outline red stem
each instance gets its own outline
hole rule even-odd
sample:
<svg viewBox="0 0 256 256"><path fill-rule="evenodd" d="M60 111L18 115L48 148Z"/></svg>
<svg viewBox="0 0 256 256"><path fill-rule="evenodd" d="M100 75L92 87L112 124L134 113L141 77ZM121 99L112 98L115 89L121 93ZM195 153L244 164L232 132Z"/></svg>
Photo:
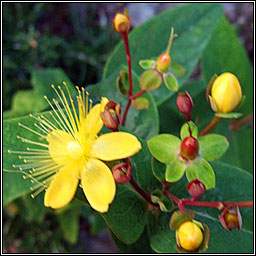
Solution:
<svg viewBox="0 0 256 256"><path fill-rule="evenodd" d="M126 55L128 67L128 71L129 85L129 99L126 106L123 116L122 115L121 125L124 126L125 124L126 117L131 104L131 99L133 92L132 74L131 69L131 57L130 53L128 37L128 33L123 33L122 36L124 43Z"/></svg>
<svg viewBox="0 0 256 256"><path fill-rule="evenodd" d="M251 114L241 120L239 121L235 121L231 122L230 126L232 130L232 131L236 131L237 130L242 126L248 122L253 120L253 114Z"/></svg>
<svg viewBox="0 0 256 256"><path fill-rule="evenodd" d="M147 91L144 90L142 90L137 93L131 96L130 99L132 99L132 100L137 98L142 95Z"/></svg>
<svg viewBox="0 0 256 256"><path fill-rule="evenodd" d="M210 123L205 127L203 131L200 132L198 136L202 136L209 132L212 128L214 128L217 123L219 122L220 118L215 116L214 117Z"/></svg>
<svg viewBox="0 0 256 256"><path fill-rule="evenodd" d="M159 208L159 205L156 203L152 202L150 195L149 195L143 190L139 186L135 181L131 175L130 183L134 188L147 202L156 207Z"/></svg>

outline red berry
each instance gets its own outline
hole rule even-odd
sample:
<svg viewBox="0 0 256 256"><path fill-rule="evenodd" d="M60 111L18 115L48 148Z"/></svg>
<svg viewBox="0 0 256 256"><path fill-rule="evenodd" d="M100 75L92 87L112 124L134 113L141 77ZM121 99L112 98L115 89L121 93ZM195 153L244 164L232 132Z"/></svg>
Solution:
<svg viewBox="0 0 256 256"><path fill-rule="evenodd" d="M181 144L180 150L182 158L186 160L191 160L195 159L198 154L199 146L198 140L195 138L191 136L192 137L187 137L184 139L183 140Z"/></svg>

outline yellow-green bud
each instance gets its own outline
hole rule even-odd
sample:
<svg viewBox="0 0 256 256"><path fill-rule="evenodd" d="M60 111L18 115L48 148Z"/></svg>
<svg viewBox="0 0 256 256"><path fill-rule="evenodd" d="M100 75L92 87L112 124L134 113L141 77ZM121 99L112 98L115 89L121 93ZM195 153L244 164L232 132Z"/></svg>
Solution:
<svg viewBox="0 0 256 256"><path fill-rule="evenodd" d="M177 231L177 237L179 245L184 249L189 251L193 251L199 248L203 240L203 234L201 229L196 224L191 221L187 221L182 224L179 227Z"/></svg>
<svg viewBox="0 0 256 256"><path fill-rule="evenodd" d="M220 113L227 113L231 112L238 106L241 101L242 97L242 92L241 87L239 81L236 76L228 72L226 72L217 77L213 83L211 90L211 96L217 108L217 112Z"/></svg>
<svg viewBox="0 0 256 256"><path fill-rule="evenodd" d="M171 56L165 53L161 54L158 58L157 63L157 69L161 72L163 73L167 71L171 64Z"/></svg>
<svg viewBox="0 0 256 256"><path fill-rule="evenodd" d="M127 16L121 13L117 13L114 18L113 23L113 25L115 29L118 33L124 33L128 32L130 24L129 20Z"/></svg>

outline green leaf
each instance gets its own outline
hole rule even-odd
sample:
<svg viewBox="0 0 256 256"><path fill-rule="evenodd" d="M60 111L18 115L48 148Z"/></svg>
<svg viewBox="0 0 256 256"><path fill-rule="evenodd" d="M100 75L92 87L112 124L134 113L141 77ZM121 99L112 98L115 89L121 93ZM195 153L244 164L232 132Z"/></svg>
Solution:
<svg viewBox="0 0 256 256"><path fill-rule="evenodd" d="M172 161L177 157L181 141L178 137L168 134L160 134L148 140L148 146L151 153L155 158L161 162L166 163L168 163Z"/></svg>
<svg viewBox="0 0 256 256"><path fill-rule="evenodd" d="M184 67L183 67L179 64L173 61L171 63L171 72L177 77L182 77L184 75L185 71Z"/></svg>
<svg viewBox="0 0 256 256"><path fill-rule="evenodd" d="M140 78L140 86L141 90L150 91L157 90L155 89L159 88L162 83L162 75L157 71L152 69L143 72Z"/></svg>
<svg viewBox="0 0 256 256"><path fill-rule="evenodd" d="M215 116L222 118L231 118L229 119L236 118L234 119L239 118L244 114L234 112L232 113L215 113Z"/></svg>
<svg viewBox="0 0 256 256"><path fill-rule="evenodd" d="M231 233L224 229L219 220L218 216L221 212L215 208L205 207L187 207L195 212L195 220L205 223L210 228L210 234L209 247L206 253L252 253L254 244L252 232L254 228L253 208L239 208L243 219L243 226L241 230L233 230ZM211 190L207 190L201 200L204 201L247 201L253 199L253 177L245 171L234 166L222 163L218 161L212 163L214 169L216 174L216 188ZM159 253L177 253L176 248L176 243L175 232L169 229L170 214L166 213L162 213L159 215L149 215L148 228L150 239L150 243L153 250ZM187 195L186 187L187 181L183 178L180 182L172 184L171 192L175 195L181 198Z"/></svg>
<svg viewBox="0 0 256 256"><path fill-rule="evenodd" d="M158 203L161 211L166 212L170 212L173 208L173 202L165 195L164 195L162 190L161 189L157 189L151 194L151 198L152 202L157 203Z"/></svg>
<svg viewBox="0 0 256 256"><path fill-rule="evenodd" d="M90 227L90 233L93 235L97 235L101 232L106 228L106 224L104 220L101 215L95 212L95 213L90 215L89 217Z"/></svg>
<svg viewBox="0 0 256 256"><path fill-rule="evenodd" d="M146 69L150 69L153 68L155 66L156 62L155 60L141 60L140 59L139 64L141 67L142 68L148 70Z"/></svg>
<svg viewBox="0 0 256 256"><path fill-rule="evenodd" d="M48 68L50 69L45 69L38 71L36 70L32 72L31 78L31 82L35 91L42 97L46 94L49 99L54 98L56 98L56 94L54 90L53 90L51 86L53 83L57 89L58 84L59 85L66 91L66 89L64 85L63 86L63 81L66 82L68 88L71 94L72 95L76 93L76 91L74 85L66 74L62 69L58 68Z"/></svg>
<svg viewBox="0 0 256 256"><path fill-rule="evenodd" d="M64 238L71 244L75 244L77 242L79 231L79 220L81 207L75 207L71 209L69 209L60 214L57 214L57 218L58 220L63 233Z"/></svg>
<svg viewBox="0 0 256 256"><path fill-rule="evenodd" d="M157 16L149 20L140 26L134 29L129 35L129 42L132 61L132 67L137 74L141 74L141 68L138 64L140 60L149 58L153 56L159 56L167 47L171 26L173 26L175 31L179 36L173 41L171 53L172 60L178 63L184 67L186 71L183 77L178 80L180 88L190 76L196 66L196 65L213 33L223 12L222 6L218 4L206 3L197 4L193 3L173 8L164 12ZM127 63L123 42L121 42L116 48L110 57L104 69L104 78L111 76L113 72L123 64ZM158 106L159 105L175 93L162 86L160 88L152 93Z"/></svg>
<svg viewBox="0 0 256 256"><path fill-rule="evenodd" d="M145 230L140 237L135 243L131 244L128 245L122 242L118 239L117 239L115 235L111 232L111 236L116 246L120 251L122 253L130 254L132 253L137 254L141 253L142 254L149 254L153 253L153 252L150 246L148 234Z"/></svg>
<svg viewBox="0 0 256 256"><path fill-rule="evenodd" d="M209 81L211 77L215 73L219 75L225 72L230 72L236 75L239 80L242 89L242 93L246 96L246 100L244 104L239 111L244 114L250 114L253 107L253 77L252 68L248 57L245 50L235 32L230 24L225 17L222 17L221 20L206 49L204 52L202 60L202 68L204 76L206 81Z"/></svg>
<svg viewBox="0 0 256 256"><path fill-rule="evenodd" d="M117 192L115 198L113 202L110 206L108 213L101 214L108 226L118 239L127 244L131 244L138 240L143 232L145 226L147 213L146 208L146 204L144 200L137 194L129 190L125 187L117 184Z"/></svg>
<svg viewBox="0 0 256 256"><path fill-rule="evenodd" d="M120 76L118 76L117 81L117 88L121 95L122 94L124 96L128 96L129 94L129 83L128 72L126 71L120 71Z"/></svg>
<svg viewBox="0 0 256 256"><path fill-rule="evenodd" d="M139 111L133 108L130 108L127 117L125 126L129 131L134 132L136 136L140 137L144 139L148 139L154 135L158 134L159 128L159 121L157 108L152 96L148 93L142 94L149 102L149 110L141 110ZM112 100L120 104L123 113L124 110L127 103L127 98L121 96L117 90L115 85L116 79L119 75L119 71L117 71L112 74L112 76L105 80L95 85L90 86L86 88L89 93L91 97L93 97L97 100L101 100L101 97L106 97L110 100ZM139 79L137 75L133 72L134 93L139 89Z"/></svg>
<svg viewBox="0 0 256 256"><path fill-rule="evenodd" d="M152 158L151 165L152 171L155 177L161 182L165 180L166 166L166 165L157 160L153 157Z"/></svg>
<svg viewBox="0 0 256 256"><path fill-rule="evenodd" d="M229 146L229 143L226 137L223 136L218 134L207 134L207 135L199 137L198 141L199 143L199 155L209 161L211 161L219 159L227 150Z"/></svg>
<svg viewBox="0 0 256 256"><path fill-rule="evenodd" d="M189 120L189 124L186 122L181 128L180 132L180 136L182 140L187 137L190 136L189 129L190 126L191 132L193 137L197 138L198 136L198 129L194 122L190 121Z"/></svg>
<svg viewBox="0 0 256 256"><path fill-rule="evenodd" d="M147 98L143 97L139 97L133 100L132 101L131 103L134 108L138 110L148 109L149 107L149 102Z"/></svg>
<svg viewBox="0 0 256 256"><path fill-rule="evenodd" d="M215 175L213 170L211 166L205 159L201 158L197 158L190 163L189 163L186 169L186 175L189 182L197 178L201 180L205 185L207 190L211 189L215 187Z"/></svg>
<svg viewBox="0 0 256 256"><path fill-rule="evenodd" d="M171 182L176 182L181 179L184 174L185 168L186 170L186 165L185 161L179 158L177 154L175 161L174 159L171 163L169 163L167 164L166 173L166 181Z"/></svg>
<svg viewBox="0 0 256 256"><path fill-rule="evenodd" d="M175 76L174 75L170 73L166 73L165 75L164 73L164 82L167 88L172 91L177 91L178 89L178 82Z"/></svg>
<svg viewBox="0 0 256 256"><path fill-rule="evenodd" d="M173 230L177 230L181 224L187 221L190 221L194 219L194 215L193 211L189 211L187 210L183 211L177 210L173 212L170 220L169 227Z"/></svg>

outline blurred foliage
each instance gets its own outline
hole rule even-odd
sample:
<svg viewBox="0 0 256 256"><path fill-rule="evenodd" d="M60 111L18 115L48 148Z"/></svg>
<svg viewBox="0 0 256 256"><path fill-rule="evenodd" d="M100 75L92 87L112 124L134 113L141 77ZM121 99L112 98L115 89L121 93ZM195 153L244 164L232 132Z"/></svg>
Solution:
<svg viewBox="0 0 256 256"><path fill-rule="evenodd" d="M80 85L90 84L100 80L103 66L110 52L120 38L113 31L109 23L101 25L94 4L73 5L68 3L57 4L45 3L3 3L3 95L4 99L3 104L3 109L6 110L10 108L12 97L14 93L18 90L31 88L30 76L33 70L39 70L43 68L61 67L66 72L70 79Z"/></svg>

